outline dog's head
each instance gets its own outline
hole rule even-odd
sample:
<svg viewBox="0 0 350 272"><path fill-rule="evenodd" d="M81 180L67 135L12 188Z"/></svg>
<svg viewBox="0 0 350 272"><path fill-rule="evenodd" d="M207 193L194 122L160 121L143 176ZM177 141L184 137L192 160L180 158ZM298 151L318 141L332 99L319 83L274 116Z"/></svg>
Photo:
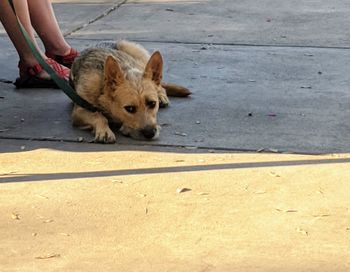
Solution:
<svg viewBox="0 0 350 272"><path fill-rule="evenodd" d="M103 92L99 99L99 103L112 119L121 123L120 131L125 135L137 139L154 139L159 136L160 128L157 124L157 115L159 107L159 102L158 93L161 88L162 73L163 67L163 62L161 54L157 51L152 55L147 64L144 71L134 71L135 75L124 75L120 65L114 57L108 56L105 62L104 73L104 87Z"/></svg>

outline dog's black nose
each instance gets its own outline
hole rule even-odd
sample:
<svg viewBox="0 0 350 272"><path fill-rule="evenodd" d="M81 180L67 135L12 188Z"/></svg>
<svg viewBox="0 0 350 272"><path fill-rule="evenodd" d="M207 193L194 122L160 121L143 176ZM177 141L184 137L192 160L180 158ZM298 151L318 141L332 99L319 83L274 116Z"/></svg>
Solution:
<svg viewBox="0 0 350 272"><path fill-rule="evenodd" d="M152 139L156 134L157 131L155 127L149 126L145 127L145 128L141 130L142 135L146 138L148 139Z"/></svg>

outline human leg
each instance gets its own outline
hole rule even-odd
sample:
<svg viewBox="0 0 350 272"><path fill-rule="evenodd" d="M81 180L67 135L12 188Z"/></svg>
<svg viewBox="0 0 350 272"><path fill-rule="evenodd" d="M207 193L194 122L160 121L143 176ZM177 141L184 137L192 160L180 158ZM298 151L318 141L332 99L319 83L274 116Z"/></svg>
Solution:
<svg viewBox="0 0 350 272"><path fill-rule="evenodd" d="M48 0L27 0L28 2L29 11L32 24L35 30L43 42L46 51L52 54L64 56L70 53L71 47L66 41L60 29L55 16L52 6L51 2Z"/></svg>
<svg viewBox="0 0 350 272"><path fill-rule="evenodd" d="M0 0L0 19L4 27L15 47L18 53L20 61L19 62L20 77L16 82L16 87L21 87L40 86L40 80L49 80L50 76L46 73L38 63L24 37L17 23L17 19L8 1L4 1ZM24 28L27 32L31 40L36 47L38 51L46 61L58 74L62 78L68 79L69 73L69 69L60 65L54 61L47 58L42 52L36 42L30 16L28 3L27 0L12 0L17 14ZM47 81L42 86L48 86ZM35 84L31 84L31 82L35 82Z"/></svg>
<svg viewBox="0 0 350 272"><path fill-rule="evenodd" d="M18 26L16 18L8 1L0 1L0 19L4 27L15 47L18 53L21 63L24 63L30 66L37 64L37 62L25 40ZM17 14L35 46L39 49L39 48L35 40L28 9L27 0L15 0L13 1Z"/></svg>

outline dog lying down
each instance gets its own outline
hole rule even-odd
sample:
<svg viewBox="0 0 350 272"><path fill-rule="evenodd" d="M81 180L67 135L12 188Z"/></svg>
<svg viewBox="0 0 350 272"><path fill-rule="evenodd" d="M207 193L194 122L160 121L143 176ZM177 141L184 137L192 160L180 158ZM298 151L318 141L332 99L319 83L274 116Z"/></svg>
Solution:
<svg viewBox="0 0 350 272"><path fill-rule="evenodd" d="M116 137L109 125L117 124L121 133L126 136L130 136L135 139L155 139L159 136L160 128L157 124L157 115L159 107L165 107L170 104L167 95L172 96L184 97L192 94L188 89L174 84L169 84L162 82L163 60L159 50L150 55L141 45L127 41L121 41L108 48L99 47L84 50L71 66L70 82L80 96L100 110L96 112L91 112L74 104L72 115L73 125L83 129L90 129L95 133L95 142L112 143L116 142Z"/></svg>

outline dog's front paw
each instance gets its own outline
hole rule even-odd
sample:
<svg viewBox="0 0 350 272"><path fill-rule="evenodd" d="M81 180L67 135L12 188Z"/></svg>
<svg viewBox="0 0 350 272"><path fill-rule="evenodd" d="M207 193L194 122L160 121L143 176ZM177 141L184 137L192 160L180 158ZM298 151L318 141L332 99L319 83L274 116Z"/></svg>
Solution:
<svg viewBox="0 0 350 272"><path fill-rule="evenodd" d="M100 143L109 143L107 144L115 143L116 141L116 137L114 133L113 133L109 127L107 127L103 129L96 130L95 134L95 138L94 141Z"/></svg>
<svg viewBox="0 0 350 272"><path fill-rule="evenodd" d="M162 108L168 107L170 103L169 99L166 94L165 91L164 92L160 92L158 93L159 103L159 107Z"/></svg>

